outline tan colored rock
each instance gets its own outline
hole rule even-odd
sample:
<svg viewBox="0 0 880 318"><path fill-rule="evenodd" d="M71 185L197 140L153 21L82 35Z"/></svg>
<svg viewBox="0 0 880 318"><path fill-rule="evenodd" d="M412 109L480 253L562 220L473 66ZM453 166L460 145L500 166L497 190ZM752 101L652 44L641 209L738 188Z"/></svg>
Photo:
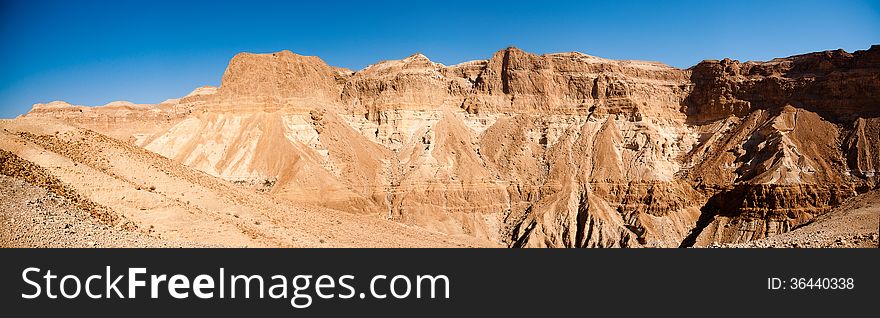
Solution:
<svg viewBox="0 0 880 318"><path fill-rule="evenodd" d="M285 50L280 52L267 54L240 53L233 57L224 73L218 93L221 97L232 99L239 98L269 98L273 100L300 99L319 101L338 101L339 97L338 81L342 79L337 70L329 66L319 58L311 56L302 56Z"/></svg>
<svg viewBox="0 0 880 318"><path fill-rule="evenodd" d="M84 129L69 126L54 120L26 118L0 121L0 174L40 188L72 203L72 207L90 214L94 219L120 233L109 233L126 238L144 239L150 245L176 244L239 247L430 247L492 246L472 238L448 236L406 226L390 221L302 204L295 204L281 198L213 177L136 146ZM9 231L24 229L26 234L57 235L20 226L0 228L0 246L15 246L19 243ZM76 228L87 226L89 221L80 219L74 224ZM47 238L39 237L31 241L42 247ZM129 246L139 246L137 240Z"/></svg>

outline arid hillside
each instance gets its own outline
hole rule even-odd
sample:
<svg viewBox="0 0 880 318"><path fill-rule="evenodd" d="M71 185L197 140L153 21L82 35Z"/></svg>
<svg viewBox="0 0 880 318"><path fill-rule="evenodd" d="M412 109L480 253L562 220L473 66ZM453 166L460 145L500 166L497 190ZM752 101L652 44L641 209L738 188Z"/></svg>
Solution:
<svg viewBox="0 0 880 318"><path fill-rule="evenodd" d="M434 247L489 246L474 239L451 237L368 216L345 213L291 202L210 176L138 147L85 129L71 127L58 122L36 119L0 120L0 182L3 194L0 212L0 243L4 246L86 246L173 246L288 247Z"/></svg>
<svg viewBox="0 0 880 318"><path fill-rule="evenodd" d="M878 188L880 160L880 45L859 52L827 51L757 62L707 60L685 70L654 62L610 60L575 52L538 55L510 47L494 53L487 59L446 66L417 53L400 60L382 61L357 71L330 66L320 59L285 51L267 54L240 53L230 60L219 87L201 87L184 97L149 106L120 102L96 107L76 106L61 102L35 105L29 114L5 123L0 148L45 170L84 197L150 235L197 244L268 246L394 246L625 247L681 247L747 243L787 232L815 220L849 198Z"/></svg>

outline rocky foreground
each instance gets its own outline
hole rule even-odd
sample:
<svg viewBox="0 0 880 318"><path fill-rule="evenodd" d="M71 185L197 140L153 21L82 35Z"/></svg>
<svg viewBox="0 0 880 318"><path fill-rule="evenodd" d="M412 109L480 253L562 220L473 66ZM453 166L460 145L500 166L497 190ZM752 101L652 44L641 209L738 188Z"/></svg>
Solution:
<svg viewBox="0 0 880 318"><path fill-rule="evenodd" d="M329 66L317 57L301 56L288 51L268 54L240 53L230 61L219 87L202 87L183 97L152 105L117 102L94 108L58 102L35 105L31 113L5 123L0 148L50 171L87 198L105 206L133 224L182 241L221 245L318 246L349 234L309 230L310 222L325 223L324 218L339 218L397 229L380 238L361 234L345 238L337 245L390 246L406 245L394 235L428 236L430 245L535 247L676 247L724 245L753 246L795 229L807 229L848 199L878 187L880 160L880 45L851 53L840 50L804 54L765 62L705 61L685 70L654 62L609 60L576 52L536 55L512 47L494 53L489 59L445 66L418 54L400 60L384 61L356 71ZM98 146L80 142L80 138L112 143L140 157L156 154L166 158L160 165L199 170L197 181L178 186L165 169L145 169L128 178L127 166ZM225 198L219 202L271 201L273 206L208 204L190 210L193 194L186 188L209 183L198 195ZM101 182L84 182L87 171L71 172L77 163L96 169L140 192L125 192ZM283 210L321 210L299 224ZM148 194L161 194L161 204L123 203ZM63 165L35 155L47 151L69 159ZM880 225L858 236L867 243ZM208 219L220 225L203 225L196 220ZM181 216L167 211L191 211ZM68 154L70 147L83 153Z"/></svg>
<svg viewBox="0 0 880 318"><path fill-rule="evenodd" d="M791 248L875 248L880 247L878 240L878 227L880 227L880 191L874 191L854 197L835 208L830 212L817 217L801 227L789 232L746 243L732 244L725 244L724 247Z"/></svg>
<svg viewBox="0 0 880 318"><path fill-rule="evenodd" d="M100 247L211 247L204 245L166 240L150 235L149 229L143 232L133 229L104 224L65 197L28 183L22 180L0 175L0 193L5 199L0 202L0 222L5 230L0 231L0 247L73 247L77 248Z"/></svg>

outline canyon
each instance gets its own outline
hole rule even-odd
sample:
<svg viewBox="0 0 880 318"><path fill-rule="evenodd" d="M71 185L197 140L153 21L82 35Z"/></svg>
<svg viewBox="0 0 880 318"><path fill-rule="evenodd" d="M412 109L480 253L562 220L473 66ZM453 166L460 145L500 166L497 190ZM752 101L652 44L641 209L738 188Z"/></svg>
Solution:
<svg viewBox="0 0 880 318"><path fill-rule="evenodd" d="M655 62L611 60L575 52L537 55L509 46L488 58L447 66L417 54L398 60L382 61L357 71L331 66L319 58L285 51L265 54L239 53L230 60L218 87L198 87L189 95L155 104L116 102L94 107L57 102L38 104L17 119L0 121L0 172L68 198L69 204L120 229L197 245L250 246L664 247L745 246L807 225L852 199L878 189L880 165L880 44L865 50L816 52L765 61L707 60L685 70ZM879 208L859 219L876 223Z"/></svg>

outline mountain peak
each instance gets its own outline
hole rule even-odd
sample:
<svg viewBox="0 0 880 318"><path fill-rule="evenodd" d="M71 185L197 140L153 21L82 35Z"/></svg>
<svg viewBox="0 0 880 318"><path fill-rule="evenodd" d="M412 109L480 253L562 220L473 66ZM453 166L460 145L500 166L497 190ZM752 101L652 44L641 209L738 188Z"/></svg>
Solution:
<svg viewBox="0 0 880 318"><path fill-rule="evenodd" d="M305 98L322 100L338 98L335 79L339 72L317 57L300 55L287 50L263 54L241 53L235 55L230 62L222 78L218 93L222 96L267 96L281 98Z"/></svg>

